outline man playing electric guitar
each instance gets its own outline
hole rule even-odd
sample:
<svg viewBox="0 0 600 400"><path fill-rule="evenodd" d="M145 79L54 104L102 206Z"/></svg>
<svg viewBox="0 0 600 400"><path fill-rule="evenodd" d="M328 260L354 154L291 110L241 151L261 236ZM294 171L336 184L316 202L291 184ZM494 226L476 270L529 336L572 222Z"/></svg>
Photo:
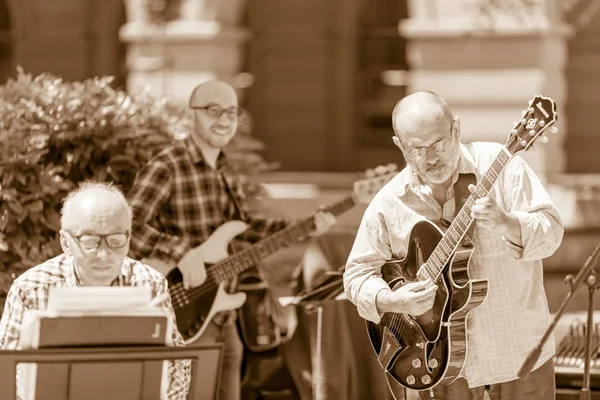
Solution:
<svg viewBox="0 0 600 400"><path fill-rule="evenodd" d="M210 81L196 87L191 94L187 112L190 128L189 136L165 149L150 161L138 174L129 195L129 199L134 211L134 223L132 228L131 251L139 258L155 258L170 264L176 264L182 276L184 289L188 289L202 285L207 276L203 254L206 249L197 249L221 226L231 220L243 220L237 225L242 240L256 241L285 227L287 221L267 219L249 214L247 204L240 182L228 165L227 158L222 150L235 135L238 123L238 99L233 87L221 82ZM235 400L240 398L240 379L243 350L235 323L236 311L216 314L202 335L200 341L222 341L225 345L219 398L223 400ZM324 232L335 223L335 217L330 212L317 212L315 216L316 234ZM218 243L216 247L226 247L228 243Z"/></svg>
<svg viewBox="0 0 600 400"><path fill-rule="evenodd" d="M477 199L471 209L475 227L470 238L473 244L469 270L473 279L488 279L487 299L468 315L466 340L468 349L462 375L448 385L440 385L420 392L420 397L451 400L483 399L486 390L492 400L549 400L555 398L554 370L553 365L554 339L548 340L532 373L526 381L517 380L517 372L530 351L536 346L550 322L543 282L542 259L551 255L561 243L563 232L560 218L541 182L522 158L516 156L508 164L487 196ZM474 174L478 182L505 147L497 143L480 142L464 145L459 142L460 129L458 117L454 117L446 101L433 92L418 92L404 98L395 107L392 118L395 135L392 140L401 151L408 166L378 193L365 212L346 266L344 281L347 296L356 306L361 317L378 324L385 313L399 313L419 316L432 309L437 288L426 280L410 283L392 291L382 276L382 267L387 261L406 257L410 245L418 254L419 243L409 243L412 227L422 220L453 220L456 211L455 186L460 174ZM426 383L429 377L412 376L410 382ZM422 360L414 359L413 367L420 367ZM429 367L435 370L437 362L432 362Z"/></svg>

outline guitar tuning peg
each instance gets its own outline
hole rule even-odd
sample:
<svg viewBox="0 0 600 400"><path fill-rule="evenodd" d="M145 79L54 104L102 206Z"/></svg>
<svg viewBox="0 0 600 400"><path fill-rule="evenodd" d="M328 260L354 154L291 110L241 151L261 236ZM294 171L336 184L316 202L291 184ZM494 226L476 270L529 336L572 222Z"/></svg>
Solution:
<svg viewBox="0 0 600 400"><path fill-rule="evenodd" d="M366 178L371 178L375 176L375 171L372 169L370 168L366 170L364 174Z"/></svg>
<svg viewBox="0 0 600 400"><path fill-rule="evenodd" d="M382 175L388 172L386 166L380 165L375 168L375 174L378 175Z"/></svg>
<svg viewBox="0 0 600 400"><path fill-rule="evenodd" d="M545 136L541 135L539 139L542 143L546 143L548 142L548 138Z"/></svg>
<svg viewBox="0 0 600 400"><path fill-rule="evenodd" d="M533 108L529 108L527 112L527 113L531 114L535 111L534 110Z"/></svg>
<svg viewBox="0 0 600 400"><path fill-rule="evenodd" d="M525 110L523 110L521 113L522 117L523 116L528 112Z"/></svg>
<svg viewBox="0 0 600 400"><path fill-rule="evenodd" d="M554 135L555 134L558 132L558 128L555 126L554 125L551 129L551 131Z"/></svg>
<svg viewBox="0 0 600 400"><path fill-rule="evenodd" d="M533 101L531 98L528 102L529 105L532 105Z"/></svg>
<svg viewBox="0 0 600 400"><path fill-rule="evenodd" d="M397 171L398 167L395 163L389 163L388 166L389 172Z"/></svg>

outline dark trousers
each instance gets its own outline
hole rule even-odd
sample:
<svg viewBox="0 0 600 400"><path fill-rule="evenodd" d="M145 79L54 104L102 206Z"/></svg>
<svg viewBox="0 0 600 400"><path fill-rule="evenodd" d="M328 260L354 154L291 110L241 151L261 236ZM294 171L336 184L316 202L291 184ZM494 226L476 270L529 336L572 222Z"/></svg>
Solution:
<svg viewBox="0 0 600 400"><path fill-rule="evenodd" d="M553 360L551 359L537 369L531 372L526 381L516 380L502 383L469 388L467 382L464 378L460 378L448 386L433 388L433 398L429 391L419 392L421 399L426 400L480 400L484 399L484 393L487 392L491 400L555 400L556 396L555 383L555 376Z"/></svg>

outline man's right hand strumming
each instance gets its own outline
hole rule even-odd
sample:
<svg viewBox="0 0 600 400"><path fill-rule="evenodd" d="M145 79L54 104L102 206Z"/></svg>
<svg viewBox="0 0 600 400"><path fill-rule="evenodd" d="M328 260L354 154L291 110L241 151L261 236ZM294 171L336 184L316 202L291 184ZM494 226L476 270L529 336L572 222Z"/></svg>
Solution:
<svg viewBox="0 0 600 400"><path fill-rule="evenodd" d="M187 291L187 289L202 285L206 279L207 275L206 268L204 262L200 256L199 252L194 248L187 253L183 257L178 264L178 268L182 274L183 286Z"/></svg>
<svg viewBox="0 0 600 400"><path fill-rule="evenodd" d="M394 291L392 290L381 290L378 294L376 300L377 310L381 313L385 312L402 313L418 316L432 309L434 303L437 287L429 278L428 280L408 283Z"/></svg>

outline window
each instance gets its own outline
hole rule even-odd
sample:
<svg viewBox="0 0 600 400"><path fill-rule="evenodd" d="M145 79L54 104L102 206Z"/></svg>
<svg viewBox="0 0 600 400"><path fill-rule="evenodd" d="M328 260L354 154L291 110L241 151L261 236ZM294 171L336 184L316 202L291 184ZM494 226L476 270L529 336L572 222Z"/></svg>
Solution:
<svg viewBox="0 0 600 400"><path fill-rule="evenodd" d="M364 0L363 9L359 14L359 26L357 59L357 107L356 105L358 145L372 147L386 147L390 145L393 132L391 121L391 113L396 102L407 94L407 79L408 67L406 57L406 40L400 36L398 29L398 22L408 17L407 0Z"/></svg>

